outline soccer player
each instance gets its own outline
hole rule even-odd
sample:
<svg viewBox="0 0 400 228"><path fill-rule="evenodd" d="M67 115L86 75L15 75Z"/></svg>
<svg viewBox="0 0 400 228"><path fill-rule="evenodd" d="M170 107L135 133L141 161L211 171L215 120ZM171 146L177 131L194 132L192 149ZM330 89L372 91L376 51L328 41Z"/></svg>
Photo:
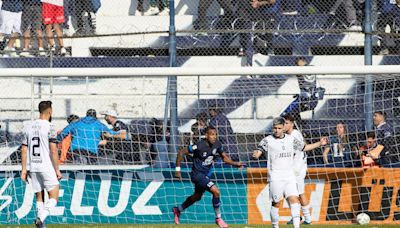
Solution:
<svg viewBox="0 0 400 228"><path fill-rule="evenodd" d="M262 154L266 155L268 161L267 166L269 177L269 181L270 197L272 204L270 213L271 217L271 221L274 228L279 228L279 203L284 195L290 204L291 215L293 219L293 224L295 228L300 227L300 207L299 196L296 184L296 177L294 168L294 157L297 151L308 151L323 145L327 145L327 138L321 138L320 142L308 145L292 136L284 133L284 126L285 122L284 118L280 117L273 120L273 135L270 135L261 140L257 149L253 153L253 158L258 159Z"/></svg>
<svg viewBox="0 0 400 228"><path fill-rule="evenodd" d="M50 122L52 115L52 101L41 101L39 105L40 118L25 126L24 131L24 139L22 143L21 154L22 165L21 178L24 181L28 182L28 176L30 176L32 189L36 195L37 205L36 203L37 217L34 223L38 228L43 226L47 217L57 204L59 193L59 181L62 177L61 173L59 169L57 146L55 139L56 132ZM44 204L44 188L48 193L49 199Z"/></svg>
<svg viewBox="0 0 400 228"><path fill-rule="evenodd" d="M209 177L211 168L215 160L220 156L225 163L241 168L244 165L240 162L235 162L224 152L224 148L220 141L217 140L217 132L215 128L211 126L208 126L205 131L205 139L201 139L197 144L189 145L187 149L182 149L178 154L176 161L176 177L181 179L181 169L180 167L183 156L189 154L193 156L193 164L192 171L190 175L192 183L195 185L195 192L190 196L180 205L173 208L174 218L176 224L180 224L179 218L182 211L201 199L206 190L210 192L213 196L212 202L216 217L216 224L222 228L228 227L221 217L220 206L220 192L215 183L211 181Z"/></svg>
<svg viewBox="0 0 400 228"><path fill-rule="evenodd" d="M312 223L310 211L310 207L309 202L305 194L305 184L304 182L307 170L307 154L302 151L296 151L294 158L294 167L296 178L297 188L299 195L299 199L304 217L304 224L308 225ZM294 129L294 125L295 121L294 117L288 114L287 114L282 117L286 120L285 121L284 129L285 133L292 136L299 141L304 142L304 139L300 131ZM287 223L292 225L293 221L292 220Z"/></svg>

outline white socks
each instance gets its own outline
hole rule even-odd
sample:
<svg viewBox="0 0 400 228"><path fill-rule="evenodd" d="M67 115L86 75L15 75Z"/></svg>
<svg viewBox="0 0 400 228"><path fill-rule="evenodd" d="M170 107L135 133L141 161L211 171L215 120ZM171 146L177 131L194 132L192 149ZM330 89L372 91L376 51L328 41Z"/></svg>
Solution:
<svg viewBox="0 0 400 228"><path fill-rule="evenodd" d="M310 204L309 204L305 206L302 206L301 209L304 216L305 222L310 223L312 222L310 211Z"/></svg>
<svg viewBox="0 0 400 228"><path fill-rule="evenodd" d="M272 206L271 207L270 213L271 219L271 221L273 228L278 228L279 226L279 208Z"/></svg>
<svg viewBox="0 0 400 228"><path fill-rule="evenodd" d="M290 206L291 214L293 221L294 228L299 228L300 226L300 207L301 207L299 203L294 203L296 204L291 204Z"/></svg>
<svg viewBox="0 0 400 228"><path fill-rule="evenodd" d="M56 206L57 202L55 199L51 198L44 204L44 205L43 209L39 215L40 220L44 223L45 220L50 213L53 209Z"/></svg>
<svg viewBox="0 0 400 228"><path fill-rule="evenodd" d="M39 215L42 211L44 206L44 203L40 201L37 201L36 204L36 209L37 217L39 217Z"/></svg>

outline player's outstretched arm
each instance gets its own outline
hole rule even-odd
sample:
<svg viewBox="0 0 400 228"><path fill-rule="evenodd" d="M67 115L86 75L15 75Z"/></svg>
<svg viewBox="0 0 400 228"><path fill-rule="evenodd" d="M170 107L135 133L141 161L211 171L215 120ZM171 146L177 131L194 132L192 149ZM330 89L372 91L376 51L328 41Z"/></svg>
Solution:
<svg viewBox="0 0 400 228"><path fill-rule="evenodd" d="M261 157L262 153L262 151L257 149L253 150L253 156L252 154L253 159L259 159Z"/></svg>
<svg viewBox="0 0 400 228"><path fill-rule="evenodd" d="M27 147L26 145L22 145L21 148L21 164L22 168L21 173L21 178L23 181L27 181L27 166L26 168L27 164Z"/></svg>
<svg viewBox="0 0 400 228"><path fill-rule="evenodd" d="M328 144L328 138L326 137L322 137L319 142L313 143L314 144L309 144L305 145L305 146L303 150L304 151L310 151L314 149Z"/></svg>
<svg viewBox="0 0 400 228"><path fill-rule="evenodd" d="M56 173L58 180L62 179L62 175L59 168L59 158L57 148L57 144L55 143L50 143L50 149L52 161L53 166L56 172Z"/></svg>
<svg viewBox="0 0 400 228"><path fill-rule="evenodd" d="M176 177L181 180L182 179L181 172L181 161L183 160L183 156L189 154L188 150L186 149L188 148L184 148L180 150L179 151L177 155L176 162L176 168L175 177Z"/></svg>
<svg viewBox="0 0 400 228"><path fill-rule="evenodd" d="M234 166L238 168L243 168L244 164L241 162L236 162L231 159L224 151L221 155L224 162L227 164Z"/></svg>

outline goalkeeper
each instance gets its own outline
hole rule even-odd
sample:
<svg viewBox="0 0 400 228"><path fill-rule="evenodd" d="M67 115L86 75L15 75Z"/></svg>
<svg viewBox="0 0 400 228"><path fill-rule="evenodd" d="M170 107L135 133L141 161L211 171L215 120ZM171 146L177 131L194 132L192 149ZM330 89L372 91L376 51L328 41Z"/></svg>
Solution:
<svg viewBox="0 0 400 228"><path fill-rule="evenodd" d="M216 224L220 227L228 227L221 217L220 206L220 192L215 183L211 181L209 177L211 173L210 170L215 160L219 157L226 163L239 168L243 167L242 162L235 162L225 153L224 148L220 141L217 140L217 132L215 128L210 126L205 129L205 139L201 139L197 144L189 145L188 148L182 149L178 154L176 162L176 177L182 180L180 165L184 155L193 155L193 162L192 171L190 174L191 180L195 187L195 192L190 196L180 205L172 209L174 216L174 220L176 224L180 224L179 218L182 211L201 199L205 191L209 191L213 196L212 202L216 217Z"/></svg>

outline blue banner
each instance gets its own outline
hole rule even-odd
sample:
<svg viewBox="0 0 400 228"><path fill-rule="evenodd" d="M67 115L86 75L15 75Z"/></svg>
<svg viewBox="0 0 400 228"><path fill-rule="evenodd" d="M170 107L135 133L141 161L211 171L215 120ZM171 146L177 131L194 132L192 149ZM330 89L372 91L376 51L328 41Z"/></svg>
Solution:
<svg viewBox="0 0 400 228"><path fill-rule="evenodd" d="M64 179L60 181L61 187L59 202L45 223L68 224L113 223L127 224L132 223L173 223L172 207L180 204L195 190L188 178L188 170L183 171L184 180L180 181L173 178L174 170L134 169L127 170L73 170L63 171ZM21 181L19 172L11 171L6 172L0 171L0 224L32 224L36 216L35 209L35 198L30 186ZM246 172L230 169L218 169L213 178L221 192L222 209L223 217L228 224L247 224L247 187ZM206 192L201 200L182 213L181 223L214 223L215 219L211 194Z"/></svg>

